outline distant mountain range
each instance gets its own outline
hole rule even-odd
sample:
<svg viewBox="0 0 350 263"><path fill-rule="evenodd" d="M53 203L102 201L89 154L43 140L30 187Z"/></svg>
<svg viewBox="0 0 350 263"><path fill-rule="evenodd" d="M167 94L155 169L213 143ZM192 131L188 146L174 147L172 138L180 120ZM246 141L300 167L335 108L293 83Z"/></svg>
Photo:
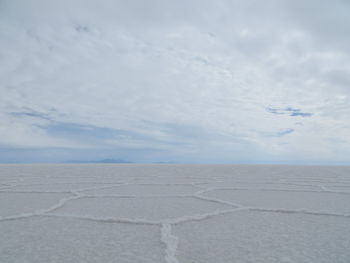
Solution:
<svg viewBox="0 0 350 263"><path fill-rule="evenodd" d="M176 162L174 161L161 161L157 162L152 162L155 164L176 164Z"/></svg>
<svg viewBox="0 0 350 263"><path fill-rule="evenodd" d="M104 159L102 160L88 160L90 161L82 160L76 160L68 161L65 163L134 163L132 162L127 160L119 159Z"/></svg>

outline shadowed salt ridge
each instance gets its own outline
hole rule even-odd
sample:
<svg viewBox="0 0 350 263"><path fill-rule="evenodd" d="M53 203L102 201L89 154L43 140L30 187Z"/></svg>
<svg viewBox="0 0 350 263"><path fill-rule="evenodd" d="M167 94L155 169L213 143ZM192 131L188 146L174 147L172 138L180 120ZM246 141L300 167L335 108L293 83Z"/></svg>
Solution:
<svg viewBox="0 0 350 263"><path fill-rule="evenodd" d="M7 262L64 262L166 262L170 263L195 262L346 262L350 256L348 251L350 230L350 167L209 165L101 165L91 165L0 165L0 172L0 262Z"/></svg>

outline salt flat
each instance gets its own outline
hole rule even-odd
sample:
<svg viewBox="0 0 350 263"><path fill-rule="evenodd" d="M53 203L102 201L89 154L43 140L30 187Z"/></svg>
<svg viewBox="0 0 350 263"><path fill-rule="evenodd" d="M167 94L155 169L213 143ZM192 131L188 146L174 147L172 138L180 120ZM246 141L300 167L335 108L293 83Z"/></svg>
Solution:
<svg viewBox="0 0 350 263"><path fill-rule="evenodd" d="M327 263L350 262L350 167L313 166L227 165L181 165L87 164L83 165L0 165L0 262L8 263L27 262L112 262L129 263L138 262L190 263L259 262L263 263L278 262L316 262Z"/></svg>

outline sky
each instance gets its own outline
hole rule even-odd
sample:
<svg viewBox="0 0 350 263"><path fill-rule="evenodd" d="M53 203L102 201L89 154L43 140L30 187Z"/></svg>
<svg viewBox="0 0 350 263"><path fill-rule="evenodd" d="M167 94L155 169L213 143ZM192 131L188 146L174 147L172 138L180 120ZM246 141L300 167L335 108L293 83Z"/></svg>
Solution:
<svg viewBox="0 0 350 263"><path fill-rule="evenodd" d="M54 162L99 160L108 158L142 162L213 163L277 163L300 164L350 164L350 1L300 0L216 0L147 0L103 0L0 0L0 162Z"/></svg>

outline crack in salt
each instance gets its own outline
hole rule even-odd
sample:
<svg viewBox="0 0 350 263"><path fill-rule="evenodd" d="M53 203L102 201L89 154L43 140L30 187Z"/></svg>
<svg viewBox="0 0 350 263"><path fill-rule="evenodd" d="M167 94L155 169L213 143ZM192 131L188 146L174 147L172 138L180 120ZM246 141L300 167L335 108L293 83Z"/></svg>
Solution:
<svg viewBox="0 0 350 263"><path fill-rule="evenodd" d="M165 259L167 263L179 263L179 262L176 257L176 253L178 244L178 238L174 235L172 233L172 227L170 223L162 223L161 226L161 241L164 243L165 247Z"/></svg>
<svg viewBox="0 0 350 263"><path fill-rule="evenodd" d="M71 218L75 219L91 221L105 223L119 223L128 224L147 225L160 225L160 221L155 221L144 219L123 218L109 217L99 217L80 215L65 214L53 213L44 213L46 214L42 214L42 216L53 217Z"/></svg>

